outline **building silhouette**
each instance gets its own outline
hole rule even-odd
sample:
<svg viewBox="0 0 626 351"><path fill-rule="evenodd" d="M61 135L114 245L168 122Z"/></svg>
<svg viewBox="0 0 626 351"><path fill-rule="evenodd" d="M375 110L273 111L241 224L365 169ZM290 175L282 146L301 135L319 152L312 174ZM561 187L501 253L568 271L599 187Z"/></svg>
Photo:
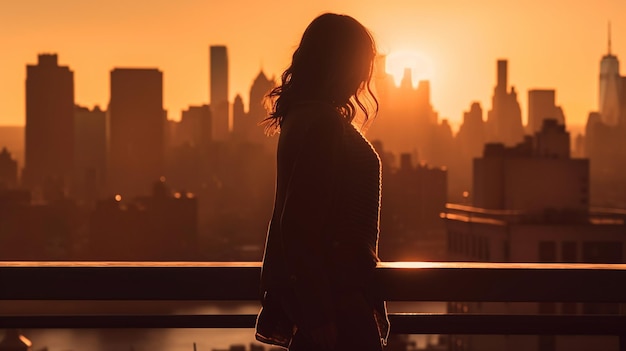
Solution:
<svg viewBox="0 0 626 351"><path fill-rule="evenodd" d="M381 107L384 106L384 102L388 101L390 92L389 90L394 87L394 80L392 75L386 72L386 55L378 54L375 58L374 62L373 75L373 88L375 92L377 97L381 103Z"/></svg>
<svg viewBox="0 0 626 351"><path fill-rule="evenodd" d="M545 120L542 130L514 147L507 147L502 144L486 144L484 156L475 160L474 168L473 204L448 204L444 215L446 226L448 259L452 261L566 263L623 263L626 256L626 211L599 209L589 207L589 161L585 159L571 159L569 151L569 134L554 120ZM569 350L610 349L613 341L609 338L583 339L573 337L537 336L451 336L450 344L465 350ZM513 304L505 303L480 303L450 302L447 312L487 314L493 313L584 314L610 314L619 312L618 304L536 303Z"/></svg>
<svg viewBox="0 0 626 351"><path fill-rule="evenodd" d="M556 120L558 124L565 125L565 118L562 109L555 104L555 90L545 89L533 89L528 91L528 121L527 132L531 135L541 130L544 120L549 119Z"/></svg>
<svg viewBox="0 0 626 351"><path fill-rule="evenodd" d="M483 119L483 111L479 102L473 102L470 107L469 111L463 112L463 121L454 139L452 163L446 166L450 167L449 175L450 201L462 201L462 196L467 200L472 194L470 193L472 180L471 176L473 159L481 156L486 140L486 130L485 123Z"/></svg>
<svg viewBox="0 0 626 351"><path fill-rule="evenodd" d="M626 97L626 77L619 75L619 60L611 51L611 41L609 32L608 53L602 57L600 64L599 87L599 100L598 111L589 113L585 131L584 152L591 161L591 178L592 200L595 205L607 207L615 207L626 208L626 156Z"/></svg>
<svg viewBox="0 0 626 351"><path fill-rule="evenodd" d="M466 151L472 158L477 157L481 154L485 141L485 123L483 120L483 111L479 102L473 102L470 107L469 111L463 112L463 122L456 136L457 143L462 146L461 149Z"/></svg>
<svg viewBox="0 0 626 351"><path fill-rule="evenodd" d="M564 126L560 125L554 120L546 120L541 131L514 147L507 147L502 144L486 144L483 157L474 160L473 187L473 199L476 207L494 210L517 210L531 212L542 211L547 208L552 208L573 211L582 211L589 207L589 159L570 159L570 137Z"/></svg>
<svg viewBox="0 0 626 351"><path fill-rule="evenodd" d="M266 95L274 88L275 84L274 79L268 79L264 72L261 70L254 80L251 86L247 111L246 112L241 95L237 95L233 103L233 127L232 131L234 140L237 142L251 143L265 146L269 148L274 144L272 139L266 138L263 127L258 124L268 117L268 110L265 101Z"/></svg>
<svg viewBox="0 0 626 351"><path fill-rule="evenodd" d="M245 111L243 100L240 94L238 94L234 97L232 110L233 114L233 128L232 133L233 139L237 142L248 142L249 140L250 129L249 126L248 115Z"/></svg>
<svg viewBox="0 0 626 351"><path fill-rule="evenodd" d="M274 79L268 78L262 70L261 70L255 79L250 89L248 113L248 120L245 127L248 141L255 143L263 143L268 144L268 138L266 138L262 128L258 124L266 118L268 117L268 110L264 99L275 86Z"/></svg>
<svg viewBox="0 0 626 351"><path fill-rule="evenodd" d="M524 131L522 123L520 104L517 99L517 94L514 87L508 88L508 60L497 60L497 83L492 98L492 108L488 111L487 126L487 140L490 142L498 142L510 146L514 145L522 141L524 136Z"/></svg>
<svg viewBox="0 0 626 351"><path fill-rule="evenodd" d="M186 143L192 146L196 146L204 148L210 143L211 139L212 118L210 106L205 104L206 105L194 106L189 106L186 110L182 111L181 119L177 126L176 135L177 144L182 144Z"/></svg>
<svg viewBox="0 0 626 351"><path fill-rule="evenodd" d="M108 110L109 132L109 166L108 175L110 191L115 194L120 194L124 197L133 197L137 195L147 194L152 183L163 175L164 167L165 129L166 119L163 107L163 79L162 72L156 69L143 69L115 68L111 73L110 101Z"/></svg>
<svg viewBox="0 0 626 351"><path fill-rule="evenodd" d="M13 159L14 157L18 164L18 181L21 181L22 178L19 171L23 170L24 161L25 137L25 126L0 126L0 140L2 140L0 146L5 147L11 152Z"/></svg>
<svg viewBox="0 0 626 351"><path fill-rule="evenodd" d="M73 193L76 199L93 203L98 197L102 196L105 189L107 164L107 154L106 111L101 110L98 105L91 109L80 106L76 106L74 119L75 161L75 184Z"/></svg>
<svg viewBox="0 0 626 351"><path fill-rule="evenodd" d="M81 212L73 201L60 197L54 198L44 203L32 201L30 192L26 190L6 190L0 192L0 252L0 260L19 261L75 260L74 252L81 246L78 236L81 221Z"/></svg>
<svg viewBox="0 0 626 351"><path fill-rule="evenodd" d="M108 199L99 201L90 218L89 231L89 251L91 259L140 261L143 260L194 260L197 248L198 204L197 198L193 194L186 192L172 192L166 185L163 179L153 184L152 193L148 196L140 196L129 200L125 200L118 196Z"/></svg>
<svg viewBox="0 0 626 351"><path fill-rule="evenodd" d="M5 189L11 189L17 187L18 183L18 168L17 161L13 159L10 153L5 146L0 152L0 190Z"/></svg>
<svg viewBox="0 0 626 351"><path fill-rule="evenodd" d="M48 185L53 184L66 194L70 186L74 163L74 78L73 73L68 66L59 66L57 54L40 54L36 65L27 65L26 84L26 117L25 140L25 167L22 175L24 185L33 191L35 200L40 200L45 197L44 190Z"/></svg>
<svg viewBox="0 0 626 351"><path fill-rule="evenodd" d="M600 65L599 88L599 110L603 123L608 126L617 126L622 120L622 103L619 101L624 98L622 94L623 86L623 79L620 75L618 58L611 53L611 38L610 25L609 23L608 44L608 50L606 55L602 57Z"/></svg>
<svg viewBox="0 0 626 351"><path fill-rule="evenodd" d="M447 171L442 168L430 166L424 163L414 165L412 155L404 152L400 157L400 167L392 167L383 160L383 178L385 182L382 188L380 225L381 237L379 247L380 258L386 261L443 260L445 256L445 237L444 224L440 217L440 213L445 210L445 205L447 201ZM384 153L381 143L373 143L379 152Z"/></svg>
<svg viewBox="0 0 626 351"><path fill-rule="evenodd" d="M174 188L192 192L197 195L199 219L198 229L200 240L206 248L202 257L220 260L238 259L243 260L260 260L262 256L268 213L271 209L274 196L273 189L275 178L275 153L267 146L276 144L277 138L266 138L263 133L263 128L250 118L249 110L246 113L243 98L238 94L233 101L233 127L228 139L220 141L212 140L209 131L198 132L203 128L196 122L209 120L214 117L208 106L192 107L184 111L180 122L168 121L169 141L166 152L166 177L168 184ZM261 106L261 97L266 93L265 88L260 88L264 74L258 74L253 85L252 96L259 96L258 106ZM260 109L253 103L250 108L253 112ZM258 133L263 139L254 139L253 132ZM201 137L208 134L207 138Z"/></svg>
<svg viewBox="0 0 626 351"><path fill-rule="evenodd" d="M226 46L210 46L210 103L212 115L212 140L220 142L228 140L230 128L230 120L228 94L229 75L228 66L228 56Z"/></svg>
<svg viewBox="0 0 626 351"><path fill-rule="evenodd" d="M397 154L408 152L419 156L430 164L441 165L441 161L436 154L439 150L435 150L437 142L437 135L445 135L445 130L439 130L438 119L438 114L434 109L430 100L430 82L426 80L421 81L414 87L410 68L406 68L398 87L392 77L384 71L386 57L378 56L375 61L374 78L375 88L380 107L377 120L367 131L368 138L372 140L380 140L384 142L385 148Z"/></svg>

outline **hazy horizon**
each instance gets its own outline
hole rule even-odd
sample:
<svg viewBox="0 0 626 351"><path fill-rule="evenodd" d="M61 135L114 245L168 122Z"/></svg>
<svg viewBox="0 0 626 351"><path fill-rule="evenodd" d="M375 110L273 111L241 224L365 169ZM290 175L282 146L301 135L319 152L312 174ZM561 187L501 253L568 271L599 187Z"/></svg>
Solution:
<svg viewBox="0 0 626 351"><path fill-rule="evenodd" d="M19 2L4 2L0 7L0 20L5 28L0 44L11 49L0 63L0 125L24 125L24 81L27 64L37 64L37 54L47 52L59 53L59 64L69 66L75 73L75 102L81 105L106 107L109 97L109 73L115 67L156 67L164 72L164 105L170 119L179 120L181 111L190 105L208 103L208 49L210 45L228 45L230 66L230 99L240 93L246 103L252 81L262 68L268 76L278 76L286 66L304 28L316 16L324 12L346 13L355 17L373 31L381 52L392 54L403 51L419 56L431 66L421 70L431 82L433 106L441 118L448 118L456 127L473 101L479 101L485 111L490 108L495 76L495 61L501 58L509 59L509 82L517 89L525 120L527 107L527 90L537 88L556 89L557 103L563 107L567 124L584 125L588 113L597 109L599 61L607 52L607 23L612 20L612 53L626 60L626 24L619 22L618 13L626 13L626 2L610 0L587 3L544 2L539 0L507 2L488 0L469 3L460 1L434 2L398 0L385 2L348 0L339 2L327 0L314 3L237 1L222 3L214 1L184 0L175 3L163 0L126 2L119 0L86 2L70 0L57 3L40 0L26 0Z"/></svg>

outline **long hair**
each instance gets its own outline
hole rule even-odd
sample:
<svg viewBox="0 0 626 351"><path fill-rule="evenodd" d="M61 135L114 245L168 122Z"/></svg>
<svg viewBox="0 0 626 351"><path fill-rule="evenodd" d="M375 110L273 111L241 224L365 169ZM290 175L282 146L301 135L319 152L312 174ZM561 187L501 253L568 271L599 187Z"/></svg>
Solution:
<svg viewBox="0 0 626 351"><path fill-rule="evenodd" d="M298 103L309 101L318 101L328 103L334 106L342 116L352 122L356 114L356 105L363 111L366 123L371 113L359 98L361 92L366 91L374 103L374 115L378 110L378 102L372 91L370 86L376 49L374 41L369 31L351 16L326 13L314 19L305 30L300 43L293 55L291 64L281 75L281 84L269 93L268 97L272 105L270 115L263 122L266 128L266 133L273 134L279 130L291 107Z"/></svg>

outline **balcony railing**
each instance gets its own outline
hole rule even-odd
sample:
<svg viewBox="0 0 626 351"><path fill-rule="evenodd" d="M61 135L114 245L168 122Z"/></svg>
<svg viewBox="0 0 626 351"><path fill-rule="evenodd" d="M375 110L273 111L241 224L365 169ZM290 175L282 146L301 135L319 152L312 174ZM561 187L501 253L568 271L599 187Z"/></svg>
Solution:
<svg viewBox="0 0 626 351"><path fill-rule="evenodd" d="M244 301L257 301L259 296L260 263L120 262L0 262L0 300L113 300ZM532 264L385 262L378 265L376 278L387 301L490 302L571 302L626 303L626 265L572 264ZM580 315L444 314L398 313L390 315L392 333L405 334L562 335L611 335L620 337L620 350L626 351L626 315ZM144 315L122 314L88 315L3 315L0 310L0 328L254 328L255 315Z"/></svg>

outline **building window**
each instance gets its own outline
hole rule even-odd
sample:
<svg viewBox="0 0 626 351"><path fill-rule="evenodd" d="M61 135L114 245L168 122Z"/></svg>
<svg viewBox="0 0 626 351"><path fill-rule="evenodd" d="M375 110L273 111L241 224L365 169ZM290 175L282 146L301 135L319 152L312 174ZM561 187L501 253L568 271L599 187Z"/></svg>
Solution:
<svg viewBox="0 0 626 351"><path fill-rule="evenodd" d="M566 241L567 242L562 242L561 247L562 245L561 249L562 257L561 262L568 263L574 263L578 262L578 255L577 253L578 247L576 242Z"/></svg>
<svg viewBox="0 0 626 351"><path fill-rule="evenodd" d="M552 241L541 241L543 242L539 242L539 258L539 262L545 263L552 262L556 262L556 243Z"/></svg>

